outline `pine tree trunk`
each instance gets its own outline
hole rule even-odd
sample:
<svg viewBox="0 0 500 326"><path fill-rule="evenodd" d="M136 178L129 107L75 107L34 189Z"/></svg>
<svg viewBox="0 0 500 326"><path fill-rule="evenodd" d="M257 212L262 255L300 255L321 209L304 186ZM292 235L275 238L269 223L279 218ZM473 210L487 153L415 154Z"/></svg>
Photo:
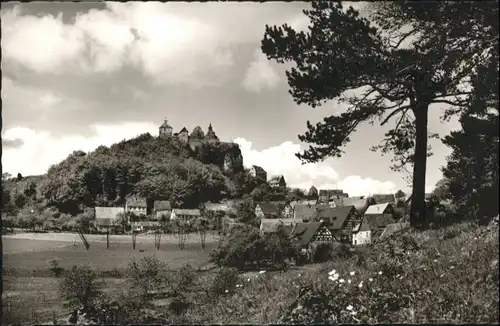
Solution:
<svg viewBox="0 0 500 326"><path fill-rule="evenodd" d="M428 136L427 132L428 126L428 104L424 103L424 104L417 105L414 111L415 117L415 124L416 134L414 160L412 190L412 198L410 212L410 223L412 227L421 227L425 220L425 197L426 175L427 151Z"/></svg>

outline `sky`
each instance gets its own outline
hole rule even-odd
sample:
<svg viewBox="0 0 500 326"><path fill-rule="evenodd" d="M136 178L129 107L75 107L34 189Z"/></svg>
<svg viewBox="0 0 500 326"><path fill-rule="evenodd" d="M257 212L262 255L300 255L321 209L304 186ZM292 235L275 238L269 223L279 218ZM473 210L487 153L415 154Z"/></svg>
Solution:
<svg viewBox="0 0 500 326"><path fill-rule="evenodd" d="M206 131L210 122L220 140L237 142L241 148L245 166L260 165L271 175L283 174L289 186L306 189L313 185L320 189L339 188L352 195L394 192L399 189L409 190L403 175L390 170L390 157L368 150L379 143L387 129L366 124L353 135L342 158L328 159L320 163L303 165L294 155L307 145L301 144L297 136L305 132L308 119L314 123L343 109L333 101L317 108L296 104L289 93L284 67L265 58L259 47L266 25L280 25L286 23L297 29L307 28L309 21L302 11L311 5L301 2L229 3L81 2L44 2L18 3L11 2L2 6L1 14L2 40L2 169L12 174L33 175L45 173L50 166L59 162L75 150L91 151L100 145L109 145L147 132L158 136L158 128L165 118L176 132L185 127L190 130L199 125ZM428 160L427 187L429 192L442 176L440 169L450 151L440 140L431 140L434 155ZM430 112L429 129L443 137L459 127L456 120L442 125L439 118L443 108L433 107ZM358 2L353 5L365 13L367 4Z"/></svg>

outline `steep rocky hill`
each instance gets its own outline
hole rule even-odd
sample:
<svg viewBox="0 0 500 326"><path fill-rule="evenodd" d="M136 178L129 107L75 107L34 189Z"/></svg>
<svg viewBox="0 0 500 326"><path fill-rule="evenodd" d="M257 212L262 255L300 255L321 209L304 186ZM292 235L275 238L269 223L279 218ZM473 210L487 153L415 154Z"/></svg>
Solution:
<svg viewBox="0 0 500 326"><path fill-rule="evenodd" d="M194 149L176 138L158 138L146 133L132 139L119 142L109 147L101 146L92 152L75 151L61 162L52 166L45 175L24 179L20 181L12 179L6 182L3 205L12 216L26 208L42 211L50 207L57 208L59 212L74 215L96 205L122 205L126 197L130 195L144 196L151 200L160 199L169 199L175 207L197 207L202 201L216 201L226 197L230 198L239 197L252 191L255 186L255 180L243 169L241 152L238 145L233 143L205 143Z"/></svg>

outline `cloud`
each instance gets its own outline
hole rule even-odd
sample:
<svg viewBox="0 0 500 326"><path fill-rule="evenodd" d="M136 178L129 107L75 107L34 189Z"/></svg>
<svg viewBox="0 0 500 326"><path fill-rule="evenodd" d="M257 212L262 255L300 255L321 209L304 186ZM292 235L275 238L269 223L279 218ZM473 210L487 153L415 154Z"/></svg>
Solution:
<svg viewBox="0 0 500 326"><path fill-rule="evenodd" d="M249 91L258 93L265 89L271 89L278 85L280 81L280 77L278 73L274 70L269 61L259 50L256 54L254 61L251 62L246 72L245 76L243 80L243 86Z"/></svg>
<svg viewBox="0 0 500 326"><path fill-rule="evenodd" d="M95 9L77 15L72 23L64 23L62 14L39 16L23 15L22 6L17 6L10 10L2 10L2 39L3 59L7 62L14 62L38 73L69 74L107 73L116 71L124 67L135 67L160 84L181 82L194 84L215 83L222 72L235 65L231 46L238 43L259 42L262 35L264 24L275 19L269 19L274 15L266 14L264 9L278 10L278 20L286 21L292 14L296 15L297 10L294 6L260 5L202 4L198 5L128 2L130 3L106 3L107 7L104 11ZM277 78L259 60L251 68L264 73L268 84ZM234 24L240 24L242 28L234 28Z"/></svg>
<svg viewBox="0 0 500 326"><path fill-rule="evenodd" d="M3 150L5 150L11 148L16 148L22 146L23 144L24 143L22 139L8 139L2 138L2 144Z"/></svg>
<svg viewBox="0 0 500 326"><path fill-rule="evenodd" d="M109 146L124 139L132 138L140 134L148 132L154 135L158 126L148 123L125 123L117 125L93 125L89 127L94 131L95 135L87 138L80 136L56 137L45 131L41 131L23 127L17 127L6 130L2 140L3 144L11 144L16 143L20 145L16 147L8 147L3 149L2 160L3 170L12 174L20 173L24 175L35 175L45 173L50 166L63 160L71 153L76 150L91 151L101 145Z"/></svg>
<svg viewBox="0 0 500 326"><path fill-rule="evenodd" d="M337 172L332 168L328 161L314 164L310 163L304 165L294 154L300 151L300 145L287 141L277 146L268 148L260 151L252 148L252 142L246 140L242 138L238 138L234 141L239 144L242 154L245 167L250 167L254 165L260 166L268 172L268 176L283 174L289 186L303 189L307 189L313 185L320 189L341 188L351 196L360 195L366 195L376 193L392 193L396 191L396 185L390 181L381 181L368 178L363 178L359 176L349 176L341 179Z"/></svg>
<svg viewBox="0 0 500 326"><path fill-rule="evenodd" d="M62 100L63 99L55 95L51 92L48 92L41 96L40 99L41 104L48 107L51 107L57 104L61 103Z"/></svg>

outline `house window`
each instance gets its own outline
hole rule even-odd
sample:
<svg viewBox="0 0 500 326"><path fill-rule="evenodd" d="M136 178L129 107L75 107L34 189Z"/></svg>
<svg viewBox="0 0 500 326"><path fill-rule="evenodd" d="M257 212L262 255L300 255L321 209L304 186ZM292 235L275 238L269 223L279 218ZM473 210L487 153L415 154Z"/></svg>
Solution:
<svg viewBox="0 0 500 326"><path fill-rule="evenodd" d="M357 245L357 240L354 240L354 244Z"/></svg>

